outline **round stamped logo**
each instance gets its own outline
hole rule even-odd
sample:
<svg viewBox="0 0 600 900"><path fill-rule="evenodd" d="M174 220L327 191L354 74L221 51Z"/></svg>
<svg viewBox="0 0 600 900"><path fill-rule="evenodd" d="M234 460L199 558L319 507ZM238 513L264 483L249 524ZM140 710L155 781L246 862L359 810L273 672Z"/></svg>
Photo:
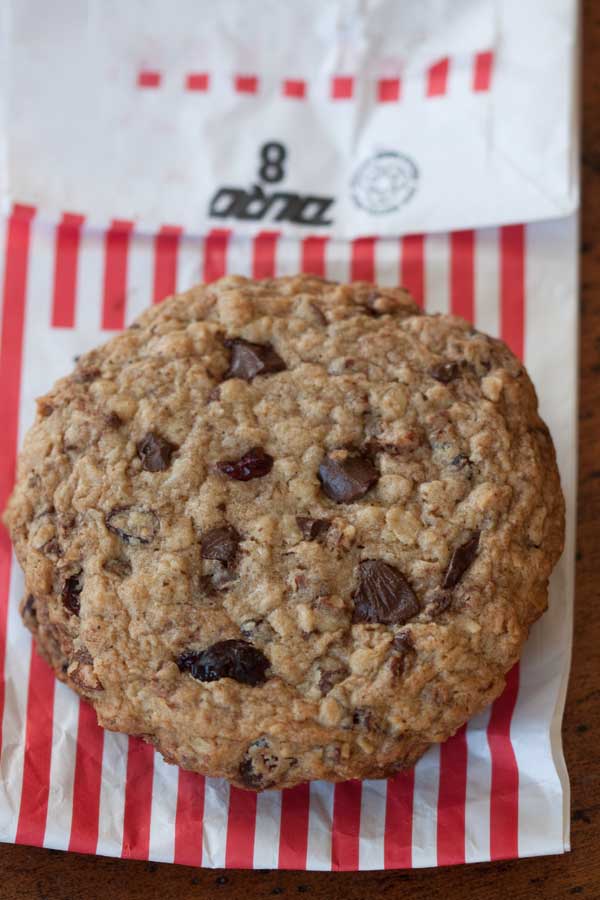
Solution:
<svg viewBox="0 0 600 900"><path fill-rule="evenodd" d="M357 206L372 214L383 214L393 212L409 201L416 190L419 175L417 167L409 157L394 151L382 151L364 161L357 170L352 180L352 197Z"/></svg>

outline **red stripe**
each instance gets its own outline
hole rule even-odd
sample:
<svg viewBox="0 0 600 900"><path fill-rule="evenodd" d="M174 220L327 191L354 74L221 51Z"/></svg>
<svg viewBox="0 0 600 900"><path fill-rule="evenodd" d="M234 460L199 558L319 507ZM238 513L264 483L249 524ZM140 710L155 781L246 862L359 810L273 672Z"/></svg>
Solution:
<svg viewBox="0 0 600 900"><path fill-rule="evenodd" d="M353 97L354 81L353 77L342 76L338 76L331 79L331 97L334 99L349 99Z"/></svg>
<svg viewBox="0 0 600 900"><path fill-rule="evenodd" d="M475 310L474 301L474 256L475 238L473 230L452 232L450 238L450 310L452 314L461 316L470 322L474 321Z"/></svg>
<svg viewBox="0 0 600 900"><path fill-rule="evenodd" d="M424 246L425 240L423 235L409 235L402 238L401 255L401 268L400 279L401 283L411 294L418 305L422 308L424 304L425 288Z"/></svg>
<svg viewBox="0 0 600 900"><path fill-rule="evenodd" d="M476 54L475 58L473 76L473 90L477 92L484 91L489 91L491 83L492 70L493 64L493 54L490 50Z"/></svg>
<svg viewBox="0 0 600 900"><path fill-rule="evenodd" d="M175 826L175 839L174 862L186 865L200 866L202 862L203 815L204 811L205 783L204 777L196 773L179 769L177 804Z"/></svg>
<svg viewBox="0 0 600 900"><path fill-rule="evenodd" d="M303 80L297 80L289 79L283 81L283 93L285 97L293 98L304 99L306 95L306 82Z"/></svg>
<svg viewBox="0 0 600 900"><path fill-rule="evenodd" d="M130 221L114 220L106 233L105 242L105 259L102 322L102 328L109 330L119 330L124 328L125 318L127 283L127 271L130 236L134 224Z"/></svg>
<svg viewBox="0 0 600 900"><path fill-rule="evenodd" d="M177 277L177 259L181 232L181 228L174 226L163 226L155 237L154 246L154 265L153 302L157 303L175 292Z"/></svg>
<svg viewBox="0 0 600 900"><path fill-rule="evenodd" d="M334 792L334 798L332 832L332 870L337 871L342 870L346 871L358 869L359 859L359 846L362 785L360 781L354 780L335 785Z"/></svg>
<svg viewBox="0 0 600 900"><path fill-rule="evenodd" d="M205 92L209 89L210 79L208 73L191 73L187 75L186 82L186 87L188 90Z"/></svg>
<svg viewBox="0 0 600 900"><path fill-rule="evenodd" d="M366 237L352 240L351 263L351 281L364 281L375 282L375 248L376 238L372 237Z"/></svg>
<svg viewBox="0 0 600 900"><path fill-rule="evenodd" d="M253 868L253 863L257 800L256 794L238 789L232 786L230 792L226 845L225 868Z"/></svg>
<svg viewBox="0 0 600 900"><path fill-rule="evenodd" d="M500 275L501 315L501 337L520 359L524 359L525 321L525 225L513 225L501 227L500 240L501 270Z"/></svg>
<svg viewBox="0 0 600 900"><path fill-rule="evenodd" d="M72 823L68 850L76 852L96 853L98 835L104 730L98 726L96 714L93 707L80 700L77 736L77 746L74 776Z"/></svg>
<svg viewBox="0 0 600 900"><path fill-rule="evenodd" d="M386 813L384 839L384 868L412 868L412 829L414 785L414 770L397 774L393 779L388 780L386 802Z"/></svg>
<svg viewBox="0 0 600 900"><path fill-rule="evenodd" d="M143 70L138 73L137 81L138 87L151 88L159 87L161 83L162 77L160 72L155 70Z"/></svg>
<svg viewBox="0 0 600 900"><path fill-rule="evenodd" d="M23 342L31 223L34 213L34 208L16 206L8 221L3 296L2 334L0 344L0 377L3 390L3 425L0 438L0 457L2 461L0 484L0 504L3 509L13 482L18 432ZM25 735L25 752L22 787L16 842L43 845L48 803L52 736L52 721L55 677L48 666L32 648L29 675ZM2 664L0 672L4 673L7 608L11 566L11 549L6 533L2 531L0 574L2 594L1 633ZM4 685L3 681L1 703L3 713L4 699Z"/></svg>
<svg viewBox="0 0 600 900"><path fill-rule="evenodd" d="M487 731L488 742L491 756L490 836L490 854L492 860L518 857L518 801L519 773L516 758L510 737L511 721L517 699L519 683L519 669L518 664L508 673L506 687L502 695L494 702Z"/></svg>
<svg viewBox="0 0 600 900"><path fill-rule="evenodd" d="M14 842L36 846L42 846L45 832L49 791L52 741L54 693L56 680L53 672L33 647L30 664L25 737L25 753L21 799L16 837Z"/></svg>
<svg viewBox="0 0 600 900"><path fill-rule="evenodd" d="M464 725L454 736L440 747L440 767L437 824L437 865L461 864L465 862L465 812L467 781L467 746L466 729Z"/></svg>
<svg viewBox="0 0 600 900"><path fill-rule="evenodd" d="M279 236L279 232L269 232L265 231L257 234L253 241L252 262L252 278L259 279L273 277L275 272L275 262L277 243Z"/></svg>
<svg viewBox="0 0 600 900"><path fill-rule="evenodd" d="M302 784L293 788L284 790L282 794L278 864L279 869L305 869L307 857L310 798L310 784Z"/></svg>
<svg viewBox="0 0 600 900"><path fill-rule="evenodd" d="M148 859L149 850L150 826L154 760L154 750L152 745L146 743L139 738L130 737L128 741L128 755L125 794L122 852L122 858Z"/></svg>
<svg viewBox="0 0 600 900"><path fill-rule="evenodd" d="M426 93L428 97L445 95L447 89L447 85L449 69L449 59L445 58L440 60L429 68L427 72L427 86Z"/></svg>
<svg viewBox="0 0 600 900"><path fill-rule="evenodd" d="M326 247L328 238L319 236L305 238L302 242L301 246L302 256L302 272L319 276L320 277L325 277L325 271L326 267L325 258Z"/></svg>
<svg viewBox="0 0 600 900"><path fill-rule="evenodd" d="M258 78L255 76L246 76L240 75L235 77L234 82L235 90L240 93L256 93L258 89Z"/></svg>
<svg viewBox="0 0 600 900"><path fill-rule="evenodd" d="M56 229L55 258L51 326L56 327L73 328L75 323L75 303L77 279L77 274L81 229L84 220L83 216L65 213Z"/></svg>
<svg viewBox="0 0 600 900"><path fill-rule="evenodd" d="M377 98L379 102L394 102L399 100L400 98L401 83L399 78L392 79L379 79L377 87Z"/></svg>
<svg viewBox="0 0 600 900"><path fill-rule="evenodd" d="M227 270L227 252L231 231L222 229L214 229L209 232L205 240L204 247L203 278L205 283L209 283L224 276Z"/></svg>
<svg viewBox="0 0 600 900"><path fill-rule="evenodd" d="M16 206L7 223L4 276L2 298L2 315L0 319L0 383L2 387L2 427L0 431L0 509L4 510L14 482L19 420L19 405L21 381L23 339L31 220L34 214L34 208ZM5 693L4 671L5 667L7 619L12 557L12 548L6 529L0 527L0 748L2 744L2 729Z"/></svg>

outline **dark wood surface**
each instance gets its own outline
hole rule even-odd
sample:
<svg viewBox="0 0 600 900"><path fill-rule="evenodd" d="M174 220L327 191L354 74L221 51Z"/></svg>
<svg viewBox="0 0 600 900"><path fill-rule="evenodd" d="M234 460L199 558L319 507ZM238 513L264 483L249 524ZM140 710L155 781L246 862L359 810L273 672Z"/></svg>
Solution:
<svg viewBox="0 0 600 900"><path fill-rule="evenodd" d="M5 900L151 900L185 900L190 899L249 900L280 895L289 898L306 895L307 900L365 900L369 898L424 898L438 900L551 900L581 896L582 900L600 900L600 215L600 0L586 0L584 7L584 69L583 202L581 257L581 331L580 448L576 615L573 664L564 723L564 745L572 786L572 852L566 855L433 870L378 873L318 873L217 871L78 855L11 845L0 845L0 899Z"/></svg>

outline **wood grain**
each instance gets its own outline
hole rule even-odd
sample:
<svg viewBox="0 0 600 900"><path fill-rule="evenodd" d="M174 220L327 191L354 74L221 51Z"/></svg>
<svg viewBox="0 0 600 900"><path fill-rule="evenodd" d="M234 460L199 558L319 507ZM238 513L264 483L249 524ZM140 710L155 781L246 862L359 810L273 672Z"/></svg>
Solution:
<svg viewBox="0 0 600 900"><path fill-rule="evenodd" d="M557 900L578 895L587 900L600 899L600 630L600 220L596 211L600 209L600 39L600 2L587 0L584 4L584 61L583 198L581 264L581 331L580 448L577 572L577 605L572 673L564 722L564 742L572 789L572 853L561 856L410 872L364 873L316 873L216 871L94 857L0 844L0 896L6 900L93 900L100 897L115 900L184 900L188 898L244 900L282 895L286 897L306 896L308 900L364 900L368 898L426 898L430 900L536 900Z"/></svg>

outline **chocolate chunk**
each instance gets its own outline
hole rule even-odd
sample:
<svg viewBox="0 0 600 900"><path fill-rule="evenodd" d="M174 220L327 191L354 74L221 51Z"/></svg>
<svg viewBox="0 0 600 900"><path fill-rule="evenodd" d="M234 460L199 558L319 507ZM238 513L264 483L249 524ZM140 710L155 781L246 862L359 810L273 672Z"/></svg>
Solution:
<svg viewBox="0 0 600 900"><path fill-rule="evenodd" d="M449 591L435 590L429 598L427 598L426 611L432 618L439 616L449 608L453 599L452 593Z"/></svg>
<svg viewBox="0 0 600 900"><path fill-rule="evenodd" d="M115 534L128 544L150 544L159 531L159 519L154 511L138 507L117 507L107 514L105 521L108 530Z"/></svg>
<svg viewBox="0 0 600 900"><path fill-rule="evenodd" d="M80 595L83 587L82 572L80 571L66 579L62 588L61 597L64 608L72 615L79 616L80 610Z"/></svg>
<svg viewBox="0 0 600 900"><path fill-rule="evenodd" d="M414 641L410 631L400 631L394 637L392 643L392 648L399 652L406 653L414 650Z"/></svg>
<svg viewBox="0 0 600 900"><path fill-rule="evenodd" d="M355 708L352 719L353 724L367 730L374 730L375 726L372 710L364 708Z"/></svg>
<svg viewBox="0 0 600 900"><path fill-rule="evenodd" d="M233 479L241 481L247 481L256 478L265 476L271 471L274 461L273 457L266 453L262 447L254 447L245 454L238 460L226 461L217 462L216 466L222 473Z"/></svg>
<svg viewBox="0 0 600 900"><path fill-rule="evenodd" d="M318 685L322 695L326 694L337 684L344 680L349 675L349 671L345 666L331 670L326 670L322 671L319 680Z"/></svg>
<svg viewBox="0 0 600 900"><path fill-rule="evenodd" d="M326 518L313 519L315 518L297 516L296 522L305 541L312 541L316 539L327 532L331 525L331 520Z"/></svg>
<svg viewBox="0 0 600 900"><path fill-rule="evenodd" d="M279 372L285 369L286 365L270 344L257 344L238 338L225 341L225 346L231 350L230 366L223 379L238 378L250 381L258 375L265 375Z"/></svg>
<svg viewBox="0 0 600 900"><path fill-rule="evenodd" d="M206 559L218 560L226 565L232 561L236 555L241 537L234 527L226 525L214 528L205 533L201 539L201 556Z"/></svg>
<svg viewBox="0 0 600 900"><path fill-rule="evenodd" d="M218 642L202 651L190 651L181 655L176 662L181 672L189 672L195 678L203 682L210 682L225 678L231 678L241 683L248 684L253 686L263 683L266 679L266 672L270 665L269 661L261 651L246 641L233 639Z"/></svg>
<svg viewBox="0 0 600 900"><path fill-rule="evenodd" d="M128 560L120 558L112 558L105 561L103 565L104 570L120 578L125 578L131 575L132 569L131 563Z"/></svg>
<svg viewBox="0 0 600 900"><path fill-rule="evenodd" d="M454 550L442 584L443 589L451 589L455 587L461 579L476 557L479 545L480 532L475 532L473 536L463 544Z"/></svg>
<svg viewBox="0 0 600 900"><path fill-rule="evenodd" d="M253 790L265 790L273 784L272 774L279 767L279 758L273 751L268 740L264 737L258 739L250 744L246 753L239 766L240 779L245 786Z"/></svg>
<svg viewBox="0 0 600 900"><path fill-rule="evenodd" d="M112 412L106 416L105 420L107 427L113 429L118 429L123 423L123 421L116 412Z"/></svg>
<svg viewBox="0 0 600 900"><path fill-rule="evenodd" d="M356 454L341 460L325 457L319 467L318 476L325 494L331 499L338 503L347 503L359 499L379 480L379 473L370 460L363 456Z"/></svg>
<svg viewBox="0 0 600 900"><path fill-rule="evenodd" d="M354 596L354 609L353 622L378 623L390 625L403 624L419 613L419 605L416 597L408 582L399 570L381 560L365 560L359 564L359 584Z"/></svg>
<svg viewBox="0 0 600 900"><path fill-rule="evenodd" d="M459 365L455 362L449 362L445 363L440 363L433 366L430 370L431 376L436 380L443 383L448 383L455 379L459 373Z"/></svg>
<svg viewBox="0 0 600 900"><path fill-rule="evenodd" d="M21 612L21 615L26 623L27 619L37 620L36 599L34 595L30 594L23 605Z"/></svg>
<svg viewBox="0 0 600 900"><path fill-rule="evenodd" d="M464 453L460 453L454 457L451 461L451 465L455 468L459 470L470 469L472 465L470 458Z"/></svg>
<svg viewBox="0 0 600 900"><path fill-rule="evenodd" d="M136 446L137 453L142 463L142 468L151 472L165 471L170 465L172 454L178 449L177 445L173 444L155 432L149 432L145 436Z"/></svg>

